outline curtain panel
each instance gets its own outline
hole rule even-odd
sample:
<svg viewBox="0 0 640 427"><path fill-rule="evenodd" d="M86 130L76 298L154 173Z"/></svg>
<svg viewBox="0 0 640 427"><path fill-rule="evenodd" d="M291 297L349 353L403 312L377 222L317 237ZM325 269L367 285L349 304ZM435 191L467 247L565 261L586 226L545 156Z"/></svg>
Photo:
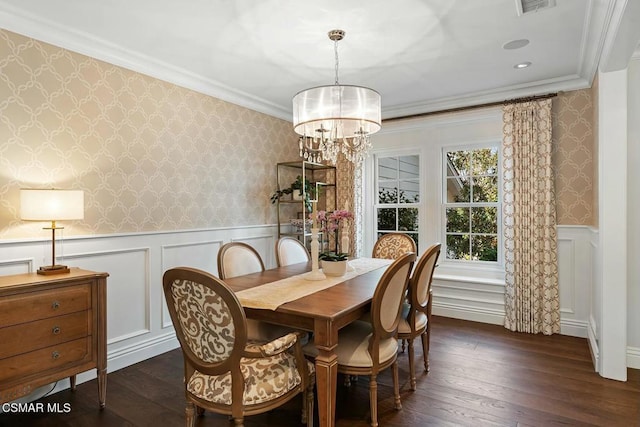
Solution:
<svg viewBox="0 0 640 427"><path fill-rule="evenodd" d="M362 207L362 184L356 185L356 183L362 181L362 164L356 165L348 160L340 153L336 162L337 184L337 209L344 209L354 213L354 219L345 225L348 231L348 237L350 245L349 252L350 256L361 256L361 247L362 243L361 239L362 233L363 216ZM344 232L341 229L340 233Z"/></svg>
<svg viewBox="0 0 640 427"><path fill-rule="evenodd" d="M504 234L506 283L505 298L505 327L513 331L532 333L541 333L548 335L560 332L560 325L555 198L554 179L551 160L552 141L551 99L505 105L503 109L503 226Z"/></svg>

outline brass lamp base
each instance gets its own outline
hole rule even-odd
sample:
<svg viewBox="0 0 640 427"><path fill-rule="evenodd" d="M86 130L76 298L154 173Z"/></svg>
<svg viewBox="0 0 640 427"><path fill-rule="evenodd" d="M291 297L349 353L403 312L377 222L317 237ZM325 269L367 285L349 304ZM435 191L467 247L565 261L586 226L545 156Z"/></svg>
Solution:
<svg viewBox="0 0 640 427"><path fill-rule="evenodd" d="M51 265L49 266L42 266L37 270L37 274L44 275L52 275L68 273L70 272L70 270L67 266L63 265Z"/></svg>

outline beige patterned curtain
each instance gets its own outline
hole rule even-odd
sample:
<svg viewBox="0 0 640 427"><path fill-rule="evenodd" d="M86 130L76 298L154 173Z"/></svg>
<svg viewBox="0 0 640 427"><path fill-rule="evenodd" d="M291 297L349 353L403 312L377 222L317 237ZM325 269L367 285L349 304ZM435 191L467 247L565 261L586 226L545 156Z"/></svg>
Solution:
<svg viewBox="0 0 640 427"><path fill-rule="evenodd" d="M355 165L340 154L336 163L337 179L337 208L349 210L354 213L354 219L349 225L349 236L350 248L349 252L351 256L358 256L361 248L361 240L357 237L362 235L361 231L362 223L362 185L356 185L356 181L362 177L362 165Z"/></svg>
<svg viewBox="0 0 640 427"><path fill-rule="evenodd" d="M551 99L506 105L503 110L503 175L504 179L503 224L504 231L506 283L505 298L505 327L513 331L532 333L541 333L548 335L560 332L560 327L555 196L551 157L552 148L551 113Z"/></svg>

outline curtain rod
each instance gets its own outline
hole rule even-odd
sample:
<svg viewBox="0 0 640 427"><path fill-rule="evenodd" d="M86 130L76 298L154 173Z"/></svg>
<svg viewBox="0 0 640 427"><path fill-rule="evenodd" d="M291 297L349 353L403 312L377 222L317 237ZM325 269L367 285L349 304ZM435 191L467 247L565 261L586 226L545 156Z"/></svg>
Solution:
<svg viewBox="0 0 640 427"><path fill-rule="evenodd" d="M492 102L481 104L457 107L448 109L408 115L388 118L382 120L383 123L392 121L417 118L440 114L470 110L503 105L517 103L527 102L556 97L559 93L548 93L550 94L532 96Z"/></svg>

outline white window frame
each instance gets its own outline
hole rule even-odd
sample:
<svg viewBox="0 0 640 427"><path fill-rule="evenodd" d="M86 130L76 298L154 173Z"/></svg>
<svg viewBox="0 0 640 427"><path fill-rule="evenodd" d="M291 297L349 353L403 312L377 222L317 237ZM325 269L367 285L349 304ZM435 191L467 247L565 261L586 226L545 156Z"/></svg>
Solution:
<svg viewBox="0 0 640 427"><path fill-rule="evenodd" d="M410 151L398 150L396 151L380 152L374 155L373 167L374 185L372 190L373 212L373 237L375 242L378 232L390 232L397 231L398 225L398 217L396 217L396 230L378 230L378 212L380 208L415 208L418 212L418 229L415 233L411 231L407 233L417 235L418 245L420 247L422 224L421 216L423 208L423 193L424 187L422 173L422 157L420 152L414 150ZM409 156L416 156L418 159L418 192L420 201L416 203L405 203L383 204L379 204L379 178L378 174L379 168L379 162L381 158L398 157L407 157ZM398 183L402 180L398 174L397 181Z"/></svg>
<svg viewBox="0 0 640 427"><path fill-rule="evenodd" d="M502 172L502 151L500 141L485 141L467 144L457 145L447 145L441 147L441 174L440 195L441 199L440 210L441 225L442 261L452 266L459 265L457 266L487 268L498 267L502 269L504 265L504 257L502 215L503 187ZM497 223L497 246L498 252L496 261L489 261L452 259L446 258L446 254L447 246L446 242L447 232L446 227L447 221L446 210L451 207L496 207L497 213L496 219ZM496 148L498 153L497 177L498 195L498 202L485 202L451 203L447 202L447 183L446 153L454 151L472 151L485 148Z"/></svg>

